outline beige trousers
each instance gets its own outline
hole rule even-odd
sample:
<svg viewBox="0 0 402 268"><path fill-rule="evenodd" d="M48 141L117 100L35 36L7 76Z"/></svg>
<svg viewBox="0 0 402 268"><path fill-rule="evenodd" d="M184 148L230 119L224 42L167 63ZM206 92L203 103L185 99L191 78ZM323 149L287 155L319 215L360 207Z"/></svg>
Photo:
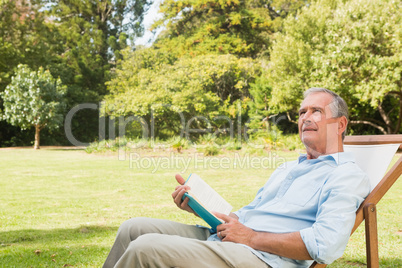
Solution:
<svg viewBox="0 0 402 268"><path fill-rule="evenodd" d="M258 258L248 249L241 245L235 243L227 242L205 241L210 235L208 229L198 227L165 220L146 218L133 218L123 223L119 228L115 242L109 254L103 267L105 268L118 267L189 267L193 268L204 267L210 268L213 267L262 267L267 268L269 266Z"/></svg>

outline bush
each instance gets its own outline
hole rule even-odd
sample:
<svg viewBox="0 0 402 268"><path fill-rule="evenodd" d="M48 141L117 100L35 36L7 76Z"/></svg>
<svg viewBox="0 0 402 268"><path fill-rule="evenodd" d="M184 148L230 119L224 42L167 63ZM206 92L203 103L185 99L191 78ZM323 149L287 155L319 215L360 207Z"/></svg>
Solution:
<svg viewBox="0 0 402 268"><path fill-rule="evenodd" d="M206 157L207 156L214 156L219 154L221 149L219 147L211 145L208 146L203 149L203 151Z"/></svg>

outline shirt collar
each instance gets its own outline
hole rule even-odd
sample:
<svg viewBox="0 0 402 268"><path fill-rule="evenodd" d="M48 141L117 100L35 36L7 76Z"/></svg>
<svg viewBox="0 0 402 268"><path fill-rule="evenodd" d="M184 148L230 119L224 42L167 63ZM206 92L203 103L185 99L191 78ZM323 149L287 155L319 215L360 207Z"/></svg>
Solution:
<svg viewBox="0 0 402 268"><path fill-rule="evenodd" d="M325 160L334 162L338 165L348 162L355 162L355 159L352 153L348 152L339 152L335 153L327 155L323 155L319 156L316 160L321 161L325 161ZM298 163L300 163L306 160L307 160L307 154L300 154L299 158L298 159Z"/></svg>

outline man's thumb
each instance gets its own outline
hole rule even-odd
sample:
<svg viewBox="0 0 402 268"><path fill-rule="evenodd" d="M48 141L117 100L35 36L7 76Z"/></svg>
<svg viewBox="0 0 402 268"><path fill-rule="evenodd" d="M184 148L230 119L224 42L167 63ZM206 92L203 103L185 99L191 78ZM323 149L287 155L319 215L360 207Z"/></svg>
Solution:
<svg viewBox="0 0 402 268"><path fill-rule="evenodd" d="M183 177L179 174L176 174L175 177L177 181L180 185L184 185L185 181Z"/></svg>

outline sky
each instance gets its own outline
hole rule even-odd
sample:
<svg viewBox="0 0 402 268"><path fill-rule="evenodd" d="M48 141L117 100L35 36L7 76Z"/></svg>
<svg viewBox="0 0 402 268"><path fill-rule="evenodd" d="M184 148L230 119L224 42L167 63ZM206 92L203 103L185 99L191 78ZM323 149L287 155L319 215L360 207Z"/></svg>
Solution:
<svg viewBox="0 0 402 268"><path fill-rule="evenodd" d="M159 28L154 35L149 29L155 20L161 18L162 14L158 13L160 3L164 0L154 0L154 2L144 17L144 22L145 31L143 37L135 39L135 45L143 45L148 47L152 45L153 41L155 41L155 40L157 36L163 29L164 28Z"/></svg>

